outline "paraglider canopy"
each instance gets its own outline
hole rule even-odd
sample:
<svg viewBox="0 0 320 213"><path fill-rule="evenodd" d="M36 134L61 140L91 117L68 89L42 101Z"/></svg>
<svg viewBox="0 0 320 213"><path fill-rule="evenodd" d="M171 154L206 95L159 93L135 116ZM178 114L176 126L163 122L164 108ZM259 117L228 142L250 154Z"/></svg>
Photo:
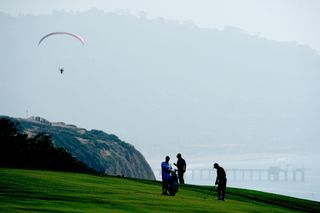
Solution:
<svg viewBox="0 0 320 213"><path fill-rule="evenodd" d="M42 41L51 36L58 35L64 35L71 36L79 40L82 44L83 45L85 44L84 40L78 35L71 32L54 32L50 33L42 37L38 43L38 47L42 42Z"/></svg>

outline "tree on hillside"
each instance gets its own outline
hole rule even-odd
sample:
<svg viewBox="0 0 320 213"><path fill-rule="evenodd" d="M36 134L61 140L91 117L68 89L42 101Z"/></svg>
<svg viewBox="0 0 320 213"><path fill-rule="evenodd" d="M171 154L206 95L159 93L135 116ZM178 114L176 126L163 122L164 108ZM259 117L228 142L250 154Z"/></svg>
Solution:
<svg viewBox="0 0 320 213"><path fill-rule="evenodd" d="M12 123L9 119L3 118L1 119L0 120L0 136L1 140L5 140L16 135L18 132L18 131L14 123Z"/></svg>
<svg viewBox="0 0 320 213"><path fill-rule="evenodd" d="M32 138L28 138L26 134L19 133L17 129L15 124L8 119L2 118L4 119L0 119L0 166L24 168L41 169L59 170L66 171L93 172L94 170L89 168L88 166L74 157L68 152L64 148L58 147L57 149L54 145L50 136L44 133L41 133Z"/></svg>
<svg viewBox="0 0 320 213"><path fill-rule="evenodd" d="M9 119L3 118L4 119L0 119L0 143L1 148L0 155L0 166L10 166L15 167L19 165L24 163L25 156L27 149L27 136L24 134L19 134L15 124L10 121Z"/></svg>

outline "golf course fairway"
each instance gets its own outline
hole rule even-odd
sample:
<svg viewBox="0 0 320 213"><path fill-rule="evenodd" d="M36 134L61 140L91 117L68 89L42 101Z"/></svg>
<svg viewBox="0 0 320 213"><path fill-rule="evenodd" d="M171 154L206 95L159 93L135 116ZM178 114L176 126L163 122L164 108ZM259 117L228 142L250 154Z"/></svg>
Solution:
<svg viewBox="0 0 320 213"><path fill-rule="evenodd" d="M320 212L320 202L311 201L256 191L232 188L227 188L226 201L220 201L216 200L216 192L208 194L213 187L206 186L186 185L180 186L179 190L175 196L167 196L161 195L161 183L157 181L151 181L116 177L74 173L47 171L0 168L0 212Z"/></svg>

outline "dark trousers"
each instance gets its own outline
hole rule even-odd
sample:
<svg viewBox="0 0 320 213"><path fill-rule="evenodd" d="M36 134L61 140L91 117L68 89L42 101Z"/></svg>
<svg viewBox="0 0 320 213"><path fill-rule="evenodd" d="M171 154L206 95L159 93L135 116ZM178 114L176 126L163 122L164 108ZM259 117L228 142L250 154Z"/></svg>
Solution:
<svg viewBox="0 0 320 213"><path fill-rule="evenodd" d="M218 195L218 199L220 199L224 200L225 196L226 187L227 179L222 179L218 181L218 185L217 189Z"/></svg>
<svg viewBox="0 0 320 213"><path fill-rule="evenodd" d="M179 182L180 184L184 184L184 178L183 175L184 177L184 172L181 171L180 173L178 170L178 176Z"/></svg>
<svg viewBox="0 0 320 213"><path fill-rule="evenodd" d="M167 194L168 187L169 183L170 180L162 180L162 192L163 194Z"/></svg>

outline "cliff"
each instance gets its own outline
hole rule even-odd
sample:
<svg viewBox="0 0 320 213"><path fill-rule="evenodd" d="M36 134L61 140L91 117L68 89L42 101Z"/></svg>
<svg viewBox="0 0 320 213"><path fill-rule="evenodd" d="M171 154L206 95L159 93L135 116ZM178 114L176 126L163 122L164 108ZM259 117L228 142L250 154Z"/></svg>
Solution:
<svg viewBox="0 0 320 213"><path fill-rule="evenodd" d="M45 132L50 135L51 135L55 146L63 147L75 157L86 164L90 167L110 175L118 175L128 177L147 179L155 179L154 175L149 165L141 153L131 145L121 140L115 135L106 133L99 130L91 130L89 131L83 128L79 128L74 125L66 124L62 122L52 122L40 117L31 117L27 119L6 117L10 119L13 123L18 123L17 128L30 136L33 136L41 132Z"/></svg>

